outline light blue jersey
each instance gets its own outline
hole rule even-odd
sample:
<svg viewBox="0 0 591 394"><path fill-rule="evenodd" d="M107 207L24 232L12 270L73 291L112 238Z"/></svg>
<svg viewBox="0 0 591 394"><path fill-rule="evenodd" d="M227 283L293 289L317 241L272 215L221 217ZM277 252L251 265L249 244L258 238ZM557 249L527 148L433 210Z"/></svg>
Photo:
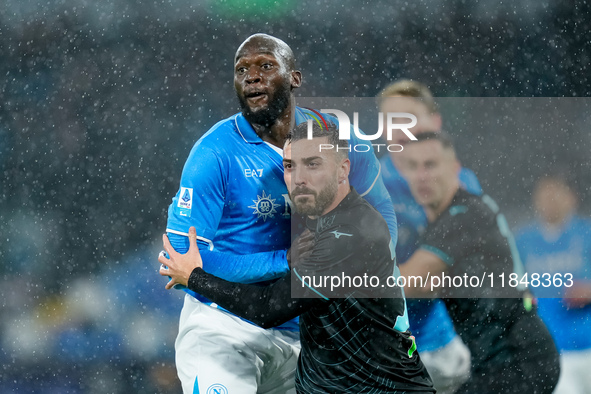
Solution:
<svg viewBox="0 0 591 394"><path fill-rule="evenodd" d="M183 169L179 190L169 207L167 229L171 242L177 251L182 252L188 249L187 233L190 226L196 227L205 270L226 280L243 283L257 283L279 278L289 271L285 252L290 247L291 212L287 189L283 177L282 153L262 140L242 114L237 114L214 125L193 147ZM350 184L383 215L388 223L392 238L396 240L396 219L390 198L382 182L380 174L380 164L368 143L360 140L352 133L351 145L368 145L370 152L360 152L365 149L352 150L349 156L351 161ZM318 119L318 115L312 111L297 107L295 117L296 125L311 119ZM322 114L325 119L336 122L336 118Z"/></svg>
<svg viewBox="0 0 591 394"><path fill-rule="evenodd" d="M389 156L385 155L381 159L383 180L392 200L397 219L398 231L398 241L396 247L396 254L399 264L404 264L417 249L419 238L426 228L428 223L427 217L422 206L415 201L407 182L398 171ZM442 301L438 300L412 299L407 301L408 306L409 320L420 351L433 351L446 345L456 336L453 324ZM474 194L481 194L482 190L474 173L468 169L462 168L460 175L460 180L463 188Z"/></svg>
<svg viewBox="0 0 591 394"><path fill-rule="evenodd" d="M529 274L537 273L541 275L545 273L555 274L559 273L563 275L569 273L573 275L573 279L587 281L591 280L591 221L573 217L565 223L562 229L554 235L545 234L543 223L535 222L520 230L517 234L517 245L522 259ZM557 348L561 351L581 350L591 348L591 305L578 309L567 309L561 298L544 298L550 296L562 295L565 288L558 295L554 289L551 294L544 294L544 288L540 286L536 288L530 286L530 290L538 297L538 313L545 322L555 341Z"/></svg>
<svg viewBox="0 0 591 394"><path fill-rule="evenodd" d="M269 145L260 139L242 115L236 115L214 125L193 147L183 169L179 190L168 210L167 232L187 236L190 225L196 227L198 239L208 245L209 250L245 254L288 249L290 240L291 214L288 203L287 190L283 180L282 156ZM271 279L277 276L263 277L258 274L256 278L243 278L243 283ZM229 279L232 273L226 273L224 279Z"/></svg>

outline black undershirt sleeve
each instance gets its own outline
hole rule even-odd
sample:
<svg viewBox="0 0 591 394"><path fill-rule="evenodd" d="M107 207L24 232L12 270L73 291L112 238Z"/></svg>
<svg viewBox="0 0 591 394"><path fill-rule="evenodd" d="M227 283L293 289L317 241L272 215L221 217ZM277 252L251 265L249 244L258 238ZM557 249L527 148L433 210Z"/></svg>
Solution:
<svg viewBox="0 0 591 394"><path fill-rule="evenodd" d="M480 231L474 220L476 213L471 209L466 206L461 206L464 210L460 213L453 215L446 212L439 217L434 223L430 224L425 233L421 239L421 248L433 252L444 261L447 265L451 266L473 252L479 246L480 238Z"/></svg>
<svg viewBox="0 0 591 394"><path fill-rule="evenodd" d="M264 328L271 328L286 322L308 310L314 303L318 303L319 299L301 298L291 298L291 274L286 275L270 285L262 286L230 282L207 273L200 268L195 268L190 275L188 282L188 289L206 297L228 311Z"/></svg>

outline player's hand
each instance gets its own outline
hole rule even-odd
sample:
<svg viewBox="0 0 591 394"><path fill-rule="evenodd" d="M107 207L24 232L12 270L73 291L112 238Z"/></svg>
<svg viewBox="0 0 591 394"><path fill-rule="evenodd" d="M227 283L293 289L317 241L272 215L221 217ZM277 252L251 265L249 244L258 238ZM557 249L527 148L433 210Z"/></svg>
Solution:
<svg viewBox="0 0 591 394"><path fill-rule="evenodd" d="M194 269L203 266L202 261L196 241L196 230L194 226L189 229L189 240L190 244L189 249L186 254L181 254L175 251L171 245L166 234L163 235L163 247L169 257L168 259L162 252L157 259L162 265L159 271L160 275L167 276L171 278L165 287L168 290L172 288L177 284L187 286L189 277Z"/></svg>
<svg viewBox="0 0 591 394"><path fill-rule="evenodd" d="M579 309L585 307L591 303L591 284L584 282L574 282L573 286L566 289L565 294L563 299L563 303L567 306L568 309Z"/></svg>
<svg viewBox="0 0 591 394"><path fill-rule="evenodd" d="M314 234L308 228L303 233L296 237L287 253L287 257L288 263L291 268L297 265L297 261L304 259L310 256L312 252L315 243L315 239Z"/></svg>

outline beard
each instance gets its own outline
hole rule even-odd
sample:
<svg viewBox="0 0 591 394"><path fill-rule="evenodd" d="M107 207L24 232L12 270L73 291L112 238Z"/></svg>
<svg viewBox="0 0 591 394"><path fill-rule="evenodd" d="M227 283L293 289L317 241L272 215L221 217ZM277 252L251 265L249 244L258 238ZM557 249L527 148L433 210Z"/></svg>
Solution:
<svg viewBox="0 0 591 394"><path fill-rule="evenodd" d="M310 216L321 216L327 207L334 202L338 189L338 182L336 179L330 182L318 193L310 189L304 187L295 189L289 193L290 198L294 205L296 210L300 214ZM309 194L314 197L301 198L296 201L296 197L301 194Z"/></svg>
<svg viewBox="0 0 591 394"><path fill-rule="evenodd" d="M250 123L268 127L272 126L287 107L289 105L291 92L291 85L289 80L286 80L285 83L280 86L276 89L270 102L267 107L254 111L248 106L246 98L240 96L237 92L237 96L241 109L243 115Z"/></svg>

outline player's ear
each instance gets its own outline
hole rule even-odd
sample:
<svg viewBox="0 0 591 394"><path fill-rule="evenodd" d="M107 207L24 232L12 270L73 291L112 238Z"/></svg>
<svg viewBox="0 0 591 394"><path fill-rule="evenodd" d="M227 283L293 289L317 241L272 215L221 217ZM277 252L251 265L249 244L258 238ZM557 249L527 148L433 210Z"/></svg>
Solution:
<svg viewBox="0 0 591 394"><path fill-rule="evenodd" d="M302 80L302 76L301 72L297 70L293 70L292 72L291 70L291 88L293 89L298 88L301 86Z"/></svg>
<svg viewBox="0 0 591 394"><path fill-rule="evenodd" d="M459 176L459 174L461 170L461 165L460 161L456 158L454 158L453 167L455 174Z"/></svg>
<svg viewBox="0 0 591 394"><path fill-rule="evenodd" d="M348 158L342 160L339 168L338 177L338 183L342 183L348 179L350 170L350 161Z"/></svg>
<svg viewBox="0 0 591 394"><path fill-rule="evenodd" d="M436 112L434 113L432 113L431 116L433 123L433 128L434 126L437 130L441 130L442 124L442 118L440 113Z"/></svg>

